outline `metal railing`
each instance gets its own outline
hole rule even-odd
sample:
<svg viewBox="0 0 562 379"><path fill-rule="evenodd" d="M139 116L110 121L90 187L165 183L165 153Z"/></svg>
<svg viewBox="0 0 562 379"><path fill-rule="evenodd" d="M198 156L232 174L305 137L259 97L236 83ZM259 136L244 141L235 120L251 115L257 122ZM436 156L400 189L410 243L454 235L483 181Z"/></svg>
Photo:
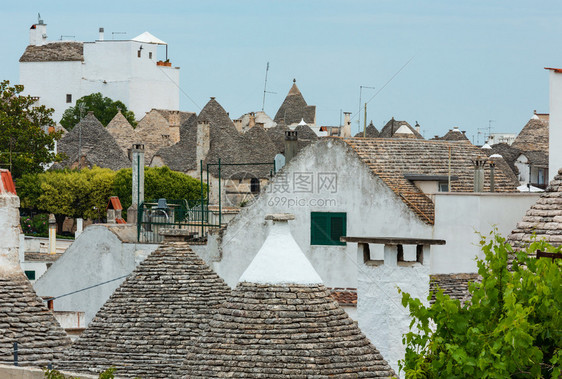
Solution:
<svg viewBox="0 0 562 379"><path fill-rule="evenodd" d="M209 229L220 227L220 209L218 213L209 210L208 204L208 200L196 200L192 201L184 200L167 200L161 199L158 201L149 201L141 203L138 212L138 224L137 222L138 241L144 243L159 243L163 241L163 237L158 233L162 229L188 229L193 241L205 241L207 237Z"/></svg>

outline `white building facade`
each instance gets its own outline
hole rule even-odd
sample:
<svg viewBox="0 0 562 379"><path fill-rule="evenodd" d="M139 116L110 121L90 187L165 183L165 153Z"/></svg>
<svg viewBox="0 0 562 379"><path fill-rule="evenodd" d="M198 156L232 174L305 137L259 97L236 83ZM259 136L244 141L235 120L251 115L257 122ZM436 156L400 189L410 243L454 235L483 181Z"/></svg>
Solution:
<svg viewBox="0 0 562 379"><path fill-rule="evenodd" d="M105 40L103 28L100 28L99 39L93 42L57 41L47 41L46 24L40 23L33 25L30 30L30 44L20 59L20 83L24 85L25 93L39 98L39 104L55 109L54 120L59 122L65 110L74 105L79 98L98 92L114 100L120 100L140 119L153 108L179 110L179 67L172 67L167 58L158 60L158 46L163 45L167 47L166 43L146 32L130 40Z"/></svg>

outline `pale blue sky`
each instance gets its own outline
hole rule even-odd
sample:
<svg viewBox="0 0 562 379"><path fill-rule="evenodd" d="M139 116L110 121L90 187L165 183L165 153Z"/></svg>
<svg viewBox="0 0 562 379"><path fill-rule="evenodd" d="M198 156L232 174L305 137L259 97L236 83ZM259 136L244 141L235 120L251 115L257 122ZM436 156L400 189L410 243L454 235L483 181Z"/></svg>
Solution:
<svg viewBox="0 0 562 379"><path fill-rule="evenodd" d="M340 109L357 113L359 105L359 85L381 88L413 55L413 60L368 105L368 117L378 128L392 117L414 123L419 122L426 138L443 134L454 126L459 126L472 139L480 128L486 128L491 119L494 132L519 132L535 110L548 113L548 76L543 66L562 67L562 3L558 1L384 1L180 1L110 1L84 2L55 0L47 1L29 0L25 2L2 2L0 78L18 82L18 60L28 42L28 29L36 20L38 11L47 24L49 39L59 39L61 35L75 35L77 40L90 41L97 39L99 26L103 26L109 39L112 31L126 31L126 39L148 31L169 44L169 55L173 64L181 67L181 88L201 107L214 95L234 119L247 112L261 109L266 62L270 62L268 90L278 93L267 95L265 111L273 117L295 78L308 103L317 106L317 122L323 125L339 125ZM200 109L181 93L181 109L192 111ZM363 89L363 99L369 99L377 90Z"/></svg>

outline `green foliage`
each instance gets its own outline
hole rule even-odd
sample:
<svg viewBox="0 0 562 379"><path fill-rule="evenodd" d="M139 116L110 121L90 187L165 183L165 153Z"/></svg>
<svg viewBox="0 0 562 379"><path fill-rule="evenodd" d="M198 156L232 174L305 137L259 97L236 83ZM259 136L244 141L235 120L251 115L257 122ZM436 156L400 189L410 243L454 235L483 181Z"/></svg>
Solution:
<svg viewBox="0 0 562 379"><path fill-rule="evenodd" d="M106 215L106 209L110 196L118 196L124 209L123 216L131 203L132 193L132 169L123 169L116 172L109 169L95 167L91 169L50 171L37 174L27 174L16 180L17 190L23 208L33 211L42 211L55 214L60 231L60 225L65 217L75 218L79 217L87 219L104 219ZM166 167L151 168L145 166L145 199L154 199L162 198L173 199L185 199L190 200L199 199L201 194L200 181L182 173L173 171Z"/></svg>
<svg viewBox="0 0 562 379"><path fill-rule="evenodd" d="M77 377L73 377L71 376L67 377L59 371L54 369L48 370L50 369L43 369L44 373L44 377L47 379L80 379ZM98 377L100 379L111 379L115 378L115 373L116 369L115 367L111 367L106 370L100 373Z"/></svg>
<svg viewBox="0 0 562 379"><path fill-rule="evenodd" d="M171 199L185 199L189 200L200 199L201 195L201 186L200 181L180 172L173 171L165 167L145 167L145 200L162 198ZM120 199L122 205L125 210L132 204L132 169L121 169L117 172L113 186L114 192ZM207 188L205 184L204 189L204 195L206 195Z"/></svg>
<svg viewBox="0 0 562 379"><path fill-rule="evenodd" d="M128 110L124 103L120 101L115 101L108 97L104 97L101 93L97 92L83 97L77 100L75 107L69 107L63 114L60 124L70 131L81 119L89 111L93 111L96 118L105 126L111 121L118 112L119 108L123 115L134 128L136 125L135 116L133 112Z"/></svg>
<svg viewBox="0 0 562 379"><path fill-rule="evenodd" d="M55 214L60 231L65 217L75 218L79 217L89 219L101 219L105 218L106 207L110 196L111 196L115 172L109 169L95 167L92 169L49 171L40 174L26 175L16 181L18 193L21 200L22 208L43 211Z"/></svg>
<svg viewBox="0 0 562 379"><path fill-rule="evenodd" d="M55 141L61 137L61 132L50 133L43 131L50 126L55 126L51 116L54 110L43 106L34 106L37 100L30 96L21 95L24 87L20 85L10 86L8 81L1 81L0 86L0 167L10 169L15 179L26 173L37 173L43 171L43 165L60 159L60 157L52 152Z"/></svg>
<svg viewBox="0 0 562 379"><path fill-rule="evenodd" d="M398 364L408 378L435 378L439 377L454 378L558 378L562 373L562 259L538 259L528 256L539 250L552 252L557 250L544 242L532 242L525 251L515 253L500 235L494 234L489 241L482 237L481 247L486 258L478 261L478 271L482 279L480 283L471 283L468 288L472 296L465 304L451 298L440 290L435 293L435 303L425 307L420 300L403 293L402 304L409 309L412 320L409 331L403 338L406 349L405 359ZM508 257L515 254L512 270L508 270Z"/></svg>
<svg viewBox="0 0 562 379"><path fill-rule="evenodd" d="M38 214L32 217L29 216L21 217L20 223L22 228L23 233L27 235L41 235L48 234L48 230L49 226L48 222L49 220L49 214Z"/></svg>

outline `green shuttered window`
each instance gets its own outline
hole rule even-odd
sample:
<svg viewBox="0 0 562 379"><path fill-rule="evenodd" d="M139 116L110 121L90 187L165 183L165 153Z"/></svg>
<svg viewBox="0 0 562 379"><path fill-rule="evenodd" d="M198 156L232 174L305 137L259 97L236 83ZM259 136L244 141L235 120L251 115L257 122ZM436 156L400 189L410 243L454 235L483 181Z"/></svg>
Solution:
<svg viewBox="0 0 562 379"><path fill-rule="evenodd" d="M340 237L346 236L346 213L326 212L311 212L311 245L345 245L345 243L340 241Z"/></svg>

